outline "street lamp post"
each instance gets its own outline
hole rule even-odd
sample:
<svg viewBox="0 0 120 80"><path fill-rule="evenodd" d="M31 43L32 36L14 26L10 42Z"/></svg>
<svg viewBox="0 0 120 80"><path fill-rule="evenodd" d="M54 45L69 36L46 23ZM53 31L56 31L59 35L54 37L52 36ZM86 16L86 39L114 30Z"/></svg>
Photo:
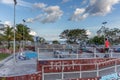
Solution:
<svg viewBox="0 0 120 80"><path fill-rule="evenodd" d="M23 19L23 47L22 45L24 51L24 40L25 42L24 38L25 40L24 36L25 38L24 33L25 28L24 30L26 20Z"/></svg>
<svg viewBox="0 0 120 80"><path fill-rule="evenodd" d="M14 60L15 64L16 63L16 59L15 55L16 57L15 52L15 45L16 47L15 42L16 42L15 37L15 26L16 22L15 24L16 12L16 6L17 2L18 1L14 0L14 39L13 44L13 48Z"/></svg>
<svg viewBox="0 0 120 80"><path fill-rule="evenodd" d="M105 25L108 23L106 22L101 23L103 24L102 28L104 39L104 44L105 42L105 36L106 38L105 31Z"/></svg>

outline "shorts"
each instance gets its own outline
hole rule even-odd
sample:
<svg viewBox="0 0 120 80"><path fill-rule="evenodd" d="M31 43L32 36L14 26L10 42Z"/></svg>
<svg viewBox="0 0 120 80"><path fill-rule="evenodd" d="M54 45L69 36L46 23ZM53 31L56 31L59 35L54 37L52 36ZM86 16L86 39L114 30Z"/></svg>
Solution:
<svg viewBox="0 0 120 80"><path fill-rule="evenodd" d="M105 48L105 52L108 52L109 50L109 48Z"/></svg>

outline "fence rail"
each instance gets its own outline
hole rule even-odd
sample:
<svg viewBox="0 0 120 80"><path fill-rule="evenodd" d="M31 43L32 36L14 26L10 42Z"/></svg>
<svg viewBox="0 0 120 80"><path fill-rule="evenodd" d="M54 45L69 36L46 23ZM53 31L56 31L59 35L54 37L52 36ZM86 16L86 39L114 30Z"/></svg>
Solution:
<svg viewBox="0 0 120 80"><path fill-rule="evenodd" d="M53 80L60 79L62 80L72 78L89 78L98 77L111 74L114 73L116 73L120 71L120 59L112 59L110 60L102 62L90 63L85 64L87 63L83 64L64 64L56 65L58 64L54 65L46 65L46 64L42 66L42 80Z"/></svg>

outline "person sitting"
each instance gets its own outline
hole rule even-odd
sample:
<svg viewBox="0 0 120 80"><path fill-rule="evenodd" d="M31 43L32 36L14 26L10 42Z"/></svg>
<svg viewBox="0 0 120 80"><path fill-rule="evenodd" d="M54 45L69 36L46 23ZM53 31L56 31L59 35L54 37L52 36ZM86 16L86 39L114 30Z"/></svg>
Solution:
<svg viewBox="0 0 120 80"><path fill-rule="evenodd" d="M21 52L19 56L19 59L22 60L26 60L26 59L25 55Z"/></svg>

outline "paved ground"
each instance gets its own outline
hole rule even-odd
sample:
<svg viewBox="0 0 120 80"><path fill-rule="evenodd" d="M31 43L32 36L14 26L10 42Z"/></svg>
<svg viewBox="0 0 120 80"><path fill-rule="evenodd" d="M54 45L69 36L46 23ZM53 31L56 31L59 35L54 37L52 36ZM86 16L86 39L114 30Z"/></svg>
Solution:
<svg viewBox="0 0 120 80"><path fill-rule="evenodd" d="M16 61L15 61L13 56L15 55L12 55L10 56L4 60L0 62L0 76L15 76L19 75L30 74L36 72L36 59L25 60L21 60L17 58L17 53L16 56Z"/></svg>

